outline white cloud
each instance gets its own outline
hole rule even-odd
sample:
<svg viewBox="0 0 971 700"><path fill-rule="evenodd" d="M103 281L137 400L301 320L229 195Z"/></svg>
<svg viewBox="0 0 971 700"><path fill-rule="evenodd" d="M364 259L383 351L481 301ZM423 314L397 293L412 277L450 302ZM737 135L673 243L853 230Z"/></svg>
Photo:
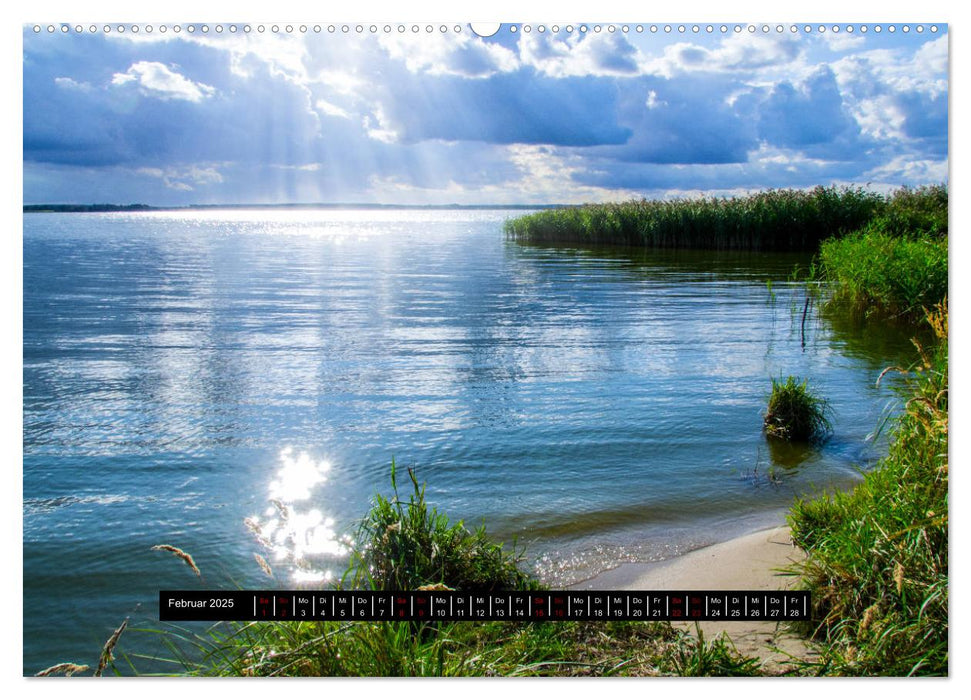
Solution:
<svg viewBox="0 0 971 700"><path fill-rule="evenodd" d="M403 62L411 73L427 72L432 75L457 75L472 78L485 78L500 72L507 72L518 68L518 59L512 51L498 44L485 42L467 34L439 34L425 35L403 34L384 34L377 41L391 58Z"/></svg>
<svg viewBox="0 0 971 700"><path fill-rule="evenodd" d="M670 78L678 73L695 71L716 72L726 72L771 70L784 66L791 70L792 65L798 63L802 55L802 41L799 37L785 34L769 36L745 33L739 33L725 38L717 47L710 49L700 45L684 42L676 43L665 48L662 56L645 61L642 67L644 71Z"/></svg>
<svg viewBox="0 0 971 700"><path fill-rule="evenodd" d="M507 147L508 156L522 176L516 181L504 183L506 189L519 193L524 201L579 203L624 199L633 197L637 194L631 190L584 185L576 178L586 170L586 161L582 156L562 154L552 147L532 145L512 145Z"/></svg>
<svg viewBox="0 0 971 700"><path fill-rule="evenodd" d="M844 32L840 33L828 32L824 32L817 35L820 40L827 45L829 49L835 52L842 52L857 49L865 44L865 40L864 36L857 34L856 35Z"/></svg>
<svg viewBox="0 0 971 700"><path fill-rule="evenodd" d="M916 96L925 101L926 108L930 109L929 103L947 94L948 82L948 59L947 36L942 36L924 44L914 52L901 49L877 49L842 58L832 64L839 88L863 132L878 139L904 138L907 119L916 116L903 98L907 96Z"/></svg>
<svg viewBox="0 0 971 700"><path fill-rule="evenodd" d="M69 77L58 77L53 80L57 86L62 88L81 91L84 92L90 91L92 87L88 82L79 82Z"/></svg>
<svg viewBox="0 0 971 700"><path fill-rule="evenodd" d="M644 59L639 51L620 34L612 33L582 35L578 33L572 34L565 39L559 39L549 34L523 33L519 40L519 51L523 63L550 77L559 78L574 76L631 76L639 73L639 63Z"/></svg>
<svg viewBox="0 0 971 700"><path fill-rule="evenodd" d="M326 100L317 100L314 104L318 111L323 113L330 117L339 117L343 119L350 119L351 117L350 113L346 110Z"/></svg>
<svg viewBox="0 0 971 700"><path fill-rule="evenodd" d="M323 99L318 99L315 103L315 108L319 111L329 116L334 116L350 120L351 116L346 110Z"/></svg>
<svg viewBox="0 0 971 700"><path fill-rule="evenodd" d="M397 142L399 137L398 133L392 128L382 106L379 104L375 106L373 115L365 115L362 120L362 125L368 137L374 140L384 143L389 144Z"/></svg>
<svg viewBox="0 0 971 700"><path fill-rule="evenodd" d="M938 38L923 45L915 54L913 63L915 71L935 73L946 76L949 62L948 39L945 34Z"/></svg>
<svg viewBox="0 0 971 700"><path fill-rule="evenodd" d="M195 82L172 70L161 63L149 61L138 61L130 66L126 72L114 74L111 83L118 86L133 83L137 85L143 94L166 100L171 99L198 102L215 93L215 87Z"/></svg>
<svg viewBox="0 0 971 700"><path fill-rule="evenodd" d="M333 69L331 70L323 70L318 73L316 81L331 89L341 95L347 95L352 96L363 90L367 83L361 78L346 70L341 70Z"/></svg>
<svg viewBox="0 0 971 700"><path fill-rule="evenodd" d="M865 175L868 180L885 183L896 186L910 182L933 183L945 182L948 178L948 164L946 160L914 159L912 155L900 155L866 172Z"/></svg>
<svg viewBox="0 0 971 700"><path fill-rule="evenodd" d="M221 183L225 180L214 166L205 166L193 165L188 167L174 168L165 168L143 167L136 170L137 174L162 180L166 188L178 191L194 191L194 186L202 186Z"/></svg>
<svg viewBox="0 0 971 700"><path fill-rule="evenodd" d="M880 49L865 51L850 57L843 58L833 64L833 69L841 86L847 85L858 90L865 86L859 83L883 84L896 91L916 90L934 96L947 92L948 49L946 36L942 36L922 45L917 51L910 53L902 49Z"/></svg>

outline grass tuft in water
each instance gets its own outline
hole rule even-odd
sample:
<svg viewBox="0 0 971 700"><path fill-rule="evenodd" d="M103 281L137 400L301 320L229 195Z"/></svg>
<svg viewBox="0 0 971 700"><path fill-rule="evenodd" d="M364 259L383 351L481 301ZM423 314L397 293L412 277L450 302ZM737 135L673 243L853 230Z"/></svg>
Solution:
<svg viewBox="0 0 971 700"><path fill-rule="evenodd" d="M772 388L764 418L764 431L771 437L793 442L817 442L823 440L832 429L828 416L829 412L828 403L813 392L808 385L808 380L801 380L790 375L785 380L772 378Z"/></svg>

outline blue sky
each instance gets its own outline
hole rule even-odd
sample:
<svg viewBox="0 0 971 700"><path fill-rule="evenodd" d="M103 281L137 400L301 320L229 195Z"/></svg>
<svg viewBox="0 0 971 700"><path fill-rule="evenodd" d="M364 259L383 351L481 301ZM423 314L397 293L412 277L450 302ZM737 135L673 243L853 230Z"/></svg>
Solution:
<svg viewBox="0 0 971 700"><path fill-rule="evenodd" d="M733 193L775 187L853 184L883 189L945 181L948 173L948 38L945 25L907 33L869 30L805 31L747 29L670 31L605 24L573 32L504 27L496 36L482 40L463 25L461 32L420 31L362 32L285 33L229 31L227 22L222 33L154 32L23 32L23 202L138 202L156 205L313 202L448 203L549 203Z"/></svg>

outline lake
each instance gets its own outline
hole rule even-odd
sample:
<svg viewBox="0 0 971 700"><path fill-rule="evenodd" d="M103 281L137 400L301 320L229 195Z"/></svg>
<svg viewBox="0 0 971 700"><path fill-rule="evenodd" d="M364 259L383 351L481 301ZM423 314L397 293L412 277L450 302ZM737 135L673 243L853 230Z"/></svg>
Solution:
<svg viewBox="0 0 971 700"><path fill-rule="evenodd" d="M344 570L347 544L374 493L390 493L390 464L414 468L437 508L522 549L529 565L551 588L572 585L625 561L653 561L779 522L794 496L850 486L886 446L870 436L897 407L889 380L874 386L882 368L914 359L907 333L857 327L842 317L820 318L814 306L803 329L804 288L786 281L805 256L524 247L503 239L502 221L521 212L494 210L273 210L24 215L23 466L24 674L64 661L96 665L101 646L126 615L136 625L157 625L158 589L325 586ZM835 432L823 448L783 450L766 442L760 423L772 376L808 376L833 408ZM192 554L204 578L167 552L151 550L158 543L174 545ZM133 652L151 645L132 631L123 637L117 652ZM270 562L276 581L263 574L254 554Z"/></svg>

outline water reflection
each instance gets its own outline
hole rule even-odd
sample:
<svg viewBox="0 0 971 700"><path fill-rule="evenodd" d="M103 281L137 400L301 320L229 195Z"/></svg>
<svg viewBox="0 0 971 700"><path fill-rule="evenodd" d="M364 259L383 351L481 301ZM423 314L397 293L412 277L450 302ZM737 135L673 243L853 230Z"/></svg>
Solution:
<svg viewBox="0 0 971 700"><path fill-rule="evenodd" d="M816 455L818 451L816 447L808 443L800 442L791 442L770 436L765 437L772 463L790 469L798 467L810 458Z"/></svg>
<svg viewBox="0 0 971 700"><path fill-rule="evenodd" d="M263 547L270 553L273 564L290 567L289 577L294 584L325 583L333 579L333 572L329 567L348 553L351 542L347 536L338 536L333 518L327 516L319 507L318 491L328 480L331 464L326 460L316 460L307 452L295 453L291 447L286 447L279 453L279 460L282 465L268 485L269 504L262 517L254 515L246 518L245 523Z"/></svg>

